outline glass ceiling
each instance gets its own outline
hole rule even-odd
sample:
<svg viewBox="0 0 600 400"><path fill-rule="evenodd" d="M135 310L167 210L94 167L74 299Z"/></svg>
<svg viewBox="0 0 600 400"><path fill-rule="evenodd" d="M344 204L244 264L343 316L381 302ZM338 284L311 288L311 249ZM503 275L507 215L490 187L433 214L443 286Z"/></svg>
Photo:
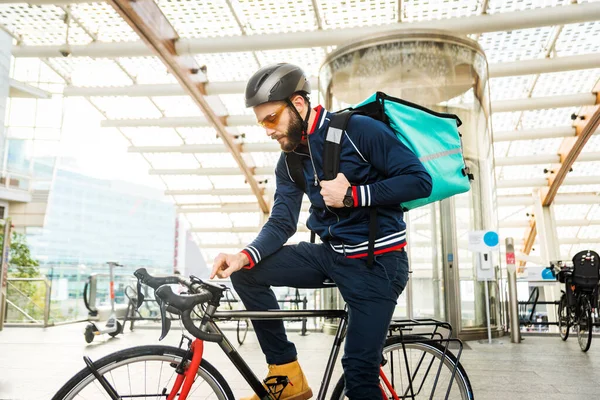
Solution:
<svg viewBox="0 0 600 400"><path fill-rule="evenodd" d="M408 2L376 0L317 0L274 1L224 0L205 2L177 0L156 0L158 4L181 38L202 38L245 35L264 35L301 31L333 30L372 25L458 18L572 4L572 0L416 0ZM32 0L31 5L22 3L0 4L0 25L15 38L15 45L35 46L100 42L138 42L138 36L107 3L88 3L61 1L61 5L38 5ZM480 43L490 64L598 53L600 49L600 21L469 35ZM64 84L79 87L115 87L139 84L178 84L158 58L146 57L93 58L85 57L48 58L41 61L64 80ZM198 64L206 66L208 82L243 82L260 66L281 61L302 65L309 76L318 76L319 65L334 47L296 49L205 54L195 55ZM600 64L598 69L490 78L492 102L537 97L590 93L600 78ZM209 262L219 251L241 247L253 238L262 219L257 206L255 213L248 208L238 213L182 213L192 228L241 228L230 232L195 232L195 237ZM109 119L135 119L202 116L201 112L188 96L129 97L125 96L92 96L87 99ZM229 195L217 196L192 194L171 196L180 209L216 207L220 204L245 204L250 207L256 202L241 174L237 175L209 176L199 175L161 175L167 190L248 189L247 195ZM222 144L214 129L201 127L162 128L152 127L137 128L126 127L117 129L132 146L177 146L183 144ZM561 254L566 257L591 244L600 245L600 210L599 204L556 204L555 209L556 220L588 220L597 222L587 226L559 226L559 238L582 238L586 243L561 244ZM571 125L571 114L579 112L579 106L552 109L493 113L492 124L494 133ZM223 146L223 153L143 153L149 169L238 168ZM532 204L502 205L502 199L515 195L530 196L534 187L502 187L498 189L501 237L513 236L517 243L525 236ZM536 140L499 141L494 144L496 158L557 154L564 138L545 138ZM557 168L547 163L535 165L505 165L496 167L497 182L539 179L547 176L543 169ZM217 114L250 115L240 93L212 96L207 99ZM37 85L58 95L62 94L62 87L27 72L30 59L17 58L13 68L13 78ZM239 142L250 144L270 143L261 129L255 126L227 127ZM273 168L278 157L276 152L259 151L244 154L249 166ZM600 156L594 161L576 162L569 177L600 177ZM562 185L558 194L599 194L600 185L597 179L594 185ZM274 178L268 174L256 177L265 189L270 202L274 189ZM591 138L583 153L600 153L600 135ZM301 224L299 231L292 241L309 239ZM20 121L11 121L11 132L19 133ZM314 92L312 98L315 103L319 101L319 93ZM76 102L65 102L65 107L76 107Z"/></svg>

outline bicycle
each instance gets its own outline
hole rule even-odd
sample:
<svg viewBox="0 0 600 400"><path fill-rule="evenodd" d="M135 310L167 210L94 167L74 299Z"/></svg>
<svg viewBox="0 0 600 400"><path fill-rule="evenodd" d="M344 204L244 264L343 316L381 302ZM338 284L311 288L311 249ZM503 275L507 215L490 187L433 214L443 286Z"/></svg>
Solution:
<svg viewBox="0 0 600 400"><path fill-rule="evenodd" d="M565 284L565 289L562 293L558 307L558 322L560 337L564 342L568 339L571 326L575 325L579 345L582 352L587 352L591 346L594 311L598 296L598 286L600 278L598 254L592 251L583 251L576 254L572 260L572 266L562 261L551 263L551 267L558 281Z"/></svg>
<svg viewBox="0 0 600 400"><path fill-rule="evenodd" d="M80 398L91 399L97 398L126 399L145 397L185 400L194 398L227 400L234 399L233 393L224 376L203 357L204 341L217 343L261 400L277 400L287 383L287 377L273 377L262 384L219 328L216 321L234 318L269 319L321 317L340 319L320 388L316 400L324 400L330 383L335 363L346 332L348 315L346 310L242 311L216 312L226 287L221 285L205 282L195 277L184 279L180 276L153 277L143 268L133 273L138 279L139 305L143 299L140 288L142 283L155 289L155 297L160 303L162 327L160 340L164 338L170 329L170 320L166 316L166 312L180 315L184 327L195 339L182 335L179 347L152 345L135 347L117 352L93 362L84 356L86 367L69 380L54 396L53 400ZM447 329L451 335L451 325L433 320L407 320L393 322L383 351L384 361L380 369L380 386L383 399L434 398L438 384L445 394L445 399L474 399L470 381L459 360L462 352L462 342L457 339L444 339L438 328ZM342 374L333 390L331 399L343 400L344 378ZM169 284L180 284L187 288L188 294L175 294ZM434 327L432 332L423 335L413 331L418 327L428 327ZM456 357L448 348L450 343L459 344ZM191 315L198 314L199 327ZM187 346L182 346L187 339Z"/></svg>

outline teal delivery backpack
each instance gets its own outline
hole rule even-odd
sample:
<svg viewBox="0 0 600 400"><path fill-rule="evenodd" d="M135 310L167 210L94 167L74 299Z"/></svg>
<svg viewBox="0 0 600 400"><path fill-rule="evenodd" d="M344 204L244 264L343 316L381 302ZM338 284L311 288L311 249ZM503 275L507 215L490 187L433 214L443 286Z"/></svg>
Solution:
<svg viewBox="0 0 600 400"><path fill-rule="evenodd" d="M389 96L382 92L376 92L367 99L353 107L335 113L330 123L325 144L323 158L325 179L335 179L339 170L340 148L340 139L339 130L344 131L352 114L363 114L382 121L389 125L396 134L398 139L418 157L432 178L432 192L429 197L418 199L400 204L405 212L470 190L470 182L473 178L464 160L461 137L458 128L462 124L457 115L436 112L410 102Z"/></svg>

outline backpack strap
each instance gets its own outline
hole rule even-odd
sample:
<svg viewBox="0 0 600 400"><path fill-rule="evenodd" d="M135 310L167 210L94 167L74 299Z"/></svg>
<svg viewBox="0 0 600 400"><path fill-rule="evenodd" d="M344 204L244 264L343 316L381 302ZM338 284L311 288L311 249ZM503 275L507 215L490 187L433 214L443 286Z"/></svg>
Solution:
<svg viewBox="0 0 600 400"><path fill-rule="evenodd" d="M326 135L326 139L324 144L323 165L324 176L325 180L334 180L339 171L340 156L341 150L341 142L349 120L354 111L350 110L345 110L340 112L332 114L328 129Z"/></svg>
<svg viewBox="0 0 600 400"><path fill-rule="evenodd" d="M300 155L294 152L290 152L285 154L289 174L294 183L304 192L306 187L306 180L303 172L302 159Z"/></svg>
<svg viewBox="0 0 600 400"><path fill-rule="evenodd" d="M348 109L332 114L330 123L328 129L324 146L323 165L325 180L330 180L335 179L339 171L341 144L342 139L350 118L354 114L363 112L350 109ZM376 239L377 227L377 207L371 207L369 214L370 221L369 224L369 237L367 263L368 268L373 268L374 256L374 244Z"/></svg>

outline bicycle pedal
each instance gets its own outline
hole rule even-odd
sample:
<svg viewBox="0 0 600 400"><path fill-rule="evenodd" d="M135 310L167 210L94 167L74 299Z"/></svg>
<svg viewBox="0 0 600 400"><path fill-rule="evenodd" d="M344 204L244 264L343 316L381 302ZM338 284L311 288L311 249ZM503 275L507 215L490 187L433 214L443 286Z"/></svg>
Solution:
<svg viewBox="0 0 600 400"><path fill-rule="evenodd" d="M277 399L279 399L281 395L287 386L289 384L293 385L287 376L282 376L275 375L265 378L263 381L269 392L271 394ZM280 386L282 387L279 390L278 387Z"/></svg>

